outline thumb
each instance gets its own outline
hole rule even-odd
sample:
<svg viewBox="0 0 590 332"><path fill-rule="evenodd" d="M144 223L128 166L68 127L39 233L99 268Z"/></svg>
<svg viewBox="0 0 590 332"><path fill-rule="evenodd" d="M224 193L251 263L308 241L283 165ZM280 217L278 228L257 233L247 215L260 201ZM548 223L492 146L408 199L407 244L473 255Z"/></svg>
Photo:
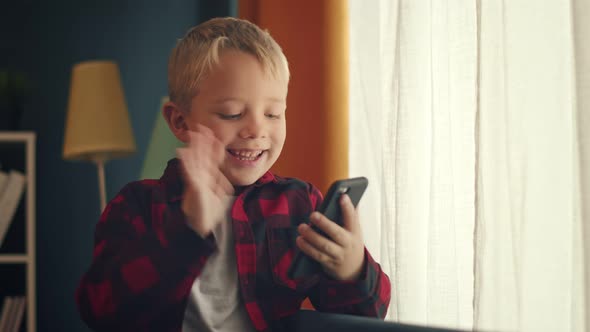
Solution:
<svg viewBox="0 0 590 332"><path fill-rule="evenodd" d="M340 205L342 213L343 221L343 227L352 233L357 234L361 233L360 232L360 227L357 213L353 204L350 198L347 194L342 194L339 200Z"/></svg>

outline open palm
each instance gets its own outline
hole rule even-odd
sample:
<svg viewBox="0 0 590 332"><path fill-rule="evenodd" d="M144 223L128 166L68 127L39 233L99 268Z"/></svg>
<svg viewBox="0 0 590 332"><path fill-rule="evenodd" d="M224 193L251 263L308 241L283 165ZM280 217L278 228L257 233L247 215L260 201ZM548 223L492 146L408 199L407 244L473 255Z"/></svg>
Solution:
<svg viewBox="0 0 590 332"><path fill-rule="evenodd" d="M225 149L223 144L217 139L209 128L199 125L196 131L189 131L190 140L186 147L177 149L177 155L181 162L184 182L185 186L182 204L182 209L187 219L189 226L202 237L208 236L217 224L225 219L230 204L233 187L219 168L225 157Z"/></svg>

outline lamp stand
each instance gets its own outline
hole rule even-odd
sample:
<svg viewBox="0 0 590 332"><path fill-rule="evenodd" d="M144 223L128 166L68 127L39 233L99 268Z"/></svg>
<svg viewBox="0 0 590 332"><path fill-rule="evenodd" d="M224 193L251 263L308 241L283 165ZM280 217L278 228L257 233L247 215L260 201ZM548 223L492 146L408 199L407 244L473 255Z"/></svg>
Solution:
<svg viewBox="0 0 590 332"><path fill-rule="evenodd" d="M100 197L100 209L101 215L104 210L106 206L106 195L105 174L104 167L105 161L101 159L97 159L99 160L95 160L98 172L99 191Z"/></svg>

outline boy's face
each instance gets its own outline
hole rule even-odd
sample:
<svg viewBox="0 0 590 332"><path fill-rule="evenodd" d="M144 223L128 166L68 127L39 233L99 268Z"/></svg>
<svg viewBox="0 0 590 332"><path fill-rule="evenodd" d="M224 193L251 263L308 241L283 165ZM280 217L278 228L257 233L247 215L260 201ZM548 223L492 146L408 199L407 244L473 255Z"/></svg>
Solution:
<svg viewBox="0 0 590 332"><path fill-rule="evenodd" d="M225 158L220 169L233 185L249 185L259 179L277 160L282 150L286 136L286 123L285 116L288 81L276 78L264 71L262 66L255 57L247 53L230 50L222 53L219 64L201 81L198 93L191 101L190 110L185 119L188 130L195 130L198 123L210 128L225 147Z"/></svg>

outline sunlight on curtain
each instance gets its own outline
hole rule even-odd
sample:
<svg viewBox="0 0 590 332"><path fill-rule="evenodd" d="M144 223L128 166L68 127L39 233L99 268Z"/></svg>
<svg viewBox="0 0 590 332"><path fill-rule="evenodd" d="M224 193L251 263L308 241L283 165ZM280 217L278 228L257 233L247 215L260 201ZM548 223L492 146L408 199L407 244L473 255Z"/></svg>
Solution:
<svg viewBox="0 0 590 332"><path fill-rule="evenodd" d="M572 13L569 2L491 2L481 1L479 151L476 250L475 327L483 329L533 331L583 331L584 288L582 250L580 234L581 220L575 199L578 180L573 168L578 154L576 132L574 50L572 31Z"/></svg>
<svg viewBox="0 0 590 332"><path fill-rule="evenodd" d="M396 2L387 0L370 2L351 0L351 136L350 167L351 175L366 175L370 181L369 190L360 207L360 211L366 243L391 277L393 286L390 317L402 322L470 328L472 324L473 274L474 182L475 158L474 131L476 105L477 41L476 9L473 1L456 1L451 3L416 1Z"/></svg>
<svg viewBox="0 0 590 332"><path fill-rule="evenodd" d="M366 175L371 183L360 207L365 241L392 279L392 300L389 318L401 322L506 331L588 331L589 325L590 191L590 109L590 2L579 0L561 2L539 1L374 1L351 0L350 176Z"/></svg>
<svg viewBox="0 0 590 332"><path fill-rule="evenodd" d="M578 315L585 315L585 329L590 331L590 229L590 105L590 43L589 39L590 29L590 2L586 0L574 0L572 10L574 22L573 26L575 51L576 95L576 108L578 148L579 154L575 170L578 177L575 182L580 185L575 192L579 194L575 198L578 205L577 210L581 215L581 230L576 238L582 240L583 252L579 260L586 263L580 269L584 274L585 295L583 308L579 308Z"/></svg>

